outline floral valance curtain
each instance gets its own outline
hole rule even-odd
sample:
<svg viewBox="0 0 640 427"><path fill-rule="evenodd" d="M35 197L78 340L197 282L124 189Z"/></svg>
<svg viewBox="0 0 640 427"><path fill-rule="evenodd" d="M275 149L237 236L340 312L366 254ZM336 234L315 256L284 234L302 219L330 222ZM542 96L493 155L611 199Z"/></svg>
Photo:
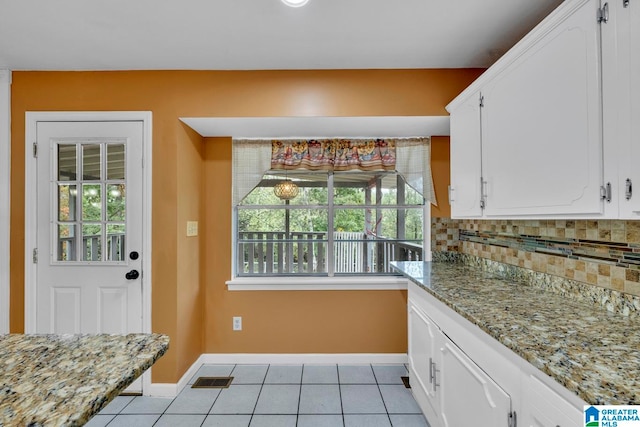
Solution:
<svg viewBox="0 0 640 427"><path fill-rule="evenodd" d="M272 140L271 168L276 170L283 169L297 169L342 171L351 170L396 170L396 145L394 139L313 139L311 140Z"/></svg>
<svg viewBox="0 0 640 427"><path fill-rule="evenodd" d="M233 205L237 205L249 192L259 184L265 172L270 169L281 170L291 170L296 169L344 171L349 170L395 170L403 176L406 182L427 200L436 205L436 201L430 166L430 137L414 138L341 139L285 140L233 140Z"/></svg>

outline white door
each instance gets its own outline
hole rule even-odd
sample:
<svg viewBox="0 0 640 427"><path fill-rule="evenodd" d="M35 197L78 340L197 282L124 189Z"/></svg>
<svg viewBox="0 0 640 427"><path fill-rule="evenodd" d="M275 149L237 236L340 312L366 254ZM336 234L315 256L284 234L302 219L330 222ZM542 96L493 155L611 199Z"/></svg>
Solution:
<svg viewBox="0 0 640 427"><path fill-rule="evenodd" d="M482 163L486 197L485 216L578 214L602 214L604 207L600 194L603 183L602 162L600 63L600 32L596 17L599 0L591 0L583 5L546 35L483 88L482 129Z"/></svg>
<svg viewBox="0 0 640 427"><path fill-rule="evenodd" d="M446 342L440 350L442 355L440 371L442 376L441 387L441 414L443 426L449 427L470 426L507 426L509 416L511 412L511 400L509 395L501 388L454 344L445 338Z"/></svg>
<svg viewBox="0 0 640 427"><path fill-rule="evenodd" d="M415 399L424 413L431 427L436 427L440 425L438 409L440 405L439 376L435 370L437 362L434 358L438 355L437 347L441 339L441 332L433 322L409 299L409 335L408 356L410 368L410 381Z"/></svg>
<svg viewBox="0 0 640 427"><path fill-rule="evenodd" d="M450 193L451 216L456 218L482 217L481 190L482 162L480 94L476 93L451 112L450 123L451 182Z"/></svg>
<svg viewBox="0 0 640 427"><path fill-rule="evenodd" d="M39 121L36 126L37 146L37 238L36 309L36 333L118 333L142 332L142 251L143 235L142 212L143 188L142 183L143 121L93 122L55 122Z"/></svg>
<svg viewBox="0 0 640 427"><path fill-rule="evenodd" d="M616 38L618 75L614 75L614 85L618 85L619 91L619 98L613 97L612 102L608 107L615 113L618 120L614 125L618 135L620 166L620 181L619 185L621 189L620 208L620 214L622 218L636 219L640 218L640 169L638 165L640 160L640 56L637 52L640 47L640 6L635 2L631 2L626 5L617 2L611 5L615 12L617 37Z"/></svg>

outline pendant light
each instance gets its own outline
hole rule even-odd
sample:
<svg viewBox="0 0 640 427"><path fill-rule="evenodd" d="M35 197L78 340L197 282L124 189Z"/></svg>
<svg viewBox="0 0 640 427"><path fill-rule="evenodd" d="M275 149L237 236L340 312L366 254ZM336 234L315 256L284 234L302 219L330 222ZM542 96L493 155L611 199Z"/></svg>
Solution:
<svg viewBox="0 0 640 427"><path fill-rule="evenodd" d="M295 198L299 193L299 188L292 180L288 179L285 171L285 179L281 181L274 186L274 193L279 199L284 200L291 200Z"/></svg>

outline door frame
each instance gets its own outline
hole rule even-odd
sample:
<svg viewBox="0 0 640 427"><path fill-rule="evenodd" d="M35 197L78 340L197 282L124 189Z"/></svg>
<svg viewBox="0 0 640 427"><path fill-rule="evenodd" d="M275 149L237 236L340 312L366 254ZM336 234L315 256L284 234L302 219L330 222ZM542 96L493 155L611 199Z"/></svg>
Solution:
<svg viewBox="0 0 640 427"><path fill-rule="evenodd" d="M0 334L8 333L10 329L10 220L11 205L10 203L11 173L11 91L12 75L10 70L0 70L0 171L3 171L0 177L0 223Z"/></svg>
<svg viewBox="0 0 640 427"><path fill-rule="evenodd" d="M36 245L37 213L36 209L37 203L36 180L37 162L33 155L33 144L37 139L37 123L42 121L57 122L134 121L143 121L143 201L142 206L143 214L142 271L144 272L142 280L142 327L143 333L151 333L152 256L152 217L151 213L152 201L152 111L109 111L107 112L26 112L25 165L25 306L25 333L34 333L36 329L36 295L37 265L32 262L33 249ZM143 374L143 393L151 383L150 374Z"/></svg>

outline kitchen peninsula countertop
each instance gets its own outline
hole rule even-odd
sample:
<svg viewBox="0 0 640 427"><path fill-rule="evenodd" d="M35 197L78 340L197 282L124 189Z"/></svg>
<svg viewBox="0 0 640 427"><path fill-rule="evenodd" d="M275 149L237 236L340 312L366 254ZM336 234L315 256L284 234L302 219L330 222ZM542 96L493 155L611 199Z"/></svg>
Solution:
<svg viewBox="0 0 640 427"><path fill-rule="evenodd" d="M433 262L410 261L392 263L395 268L419 286L536 367L576 394L589 404L598 405L610 404L629 405L640 405L640 322L638 318L610 312L602 306L555 292L518 280L503 278L498 274L457 262Z"/></svg>
<svg viewBox="0 0 640 427"><path fill-rule="evenodd" d="M168 350L169 336L159 334L97 335L0 335L0 426L79 426L85 423L146 370Z"/></svg>

